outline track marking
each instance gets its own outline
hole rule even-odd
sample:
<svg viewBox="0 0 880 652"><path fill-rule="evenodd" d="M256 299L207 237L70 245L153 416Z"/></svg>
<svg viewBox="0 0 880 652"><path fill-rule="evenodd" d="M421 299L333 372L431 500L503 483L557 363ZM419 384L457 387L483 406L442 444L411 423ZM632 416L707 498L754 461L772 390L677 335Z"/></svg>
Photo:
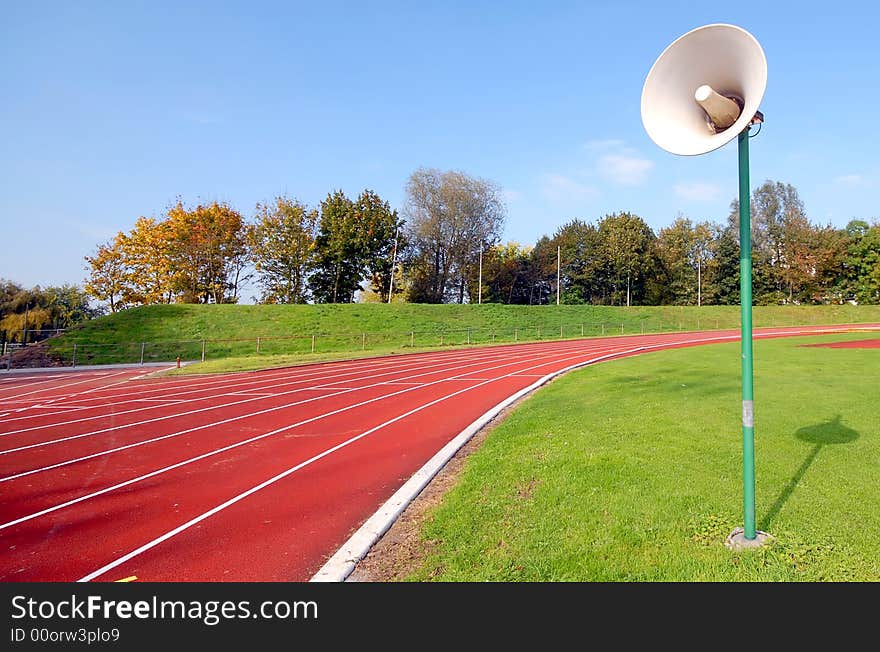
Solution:
<svg viewBox="0 0 880 652"><path fill-rule="evenodd" d="M122 424L58 439L45 441L4 450L0 450L0 456L33 448L51 445L122 429L199 413L216 409L240 405L259 400L263 397L256 397L219 405L215 405L179 413L166 415L127 424ZM346 389L327 395L312 398L243 415L201 426L219 425L234 420L290 407L304 403L332 397L343 393L365 389L382 385L384 381L375 383L352 389ZM457 357L454 362L467 361L457 366L430 370L402 378L412 378L440 373L446 371L476 365L487 362L485 357L479 360ZM37 426L4 433L0 436L15 434L54 426L50 425L46 426ZM394 373L399 373L399 369L365 376L360 379L374 378ZM113 413L114 418L126 413L146 409L152 409L165 406L152 406L152 407ZM299 388L285 392L278 393L277 397L302 392L305 388ZM414 367L407 370L428 369L439 366L440 363ZM88 417L84 419L73 420L54 425L66 425L91 419L94 417ZM570 349L566 349L546 356L561 355ZM500 354L489 359L508 359ZM165 436L143 442L147 443L168 437ZM10 478L0 478L0 482L4 481ZM104 414L104 418L111 415Z"/></svg>
<svg viewBox="0 0 880 652"><path fill-rule="evenodd" d="M75 436L76 437L92 435L134 425L139 425L178 416L186 416L203 411L228 407L258 400L263 397L256 397L239 401L235 401L218 405L214 405L174 415L168 415L99 430ZM0 437L43 429L52 428L93 420L107 418L107 413L61 422L38 425L0 433ZM435 364L423 365L419 360L413 360L409 368L400 369L398 365L395 369L361 377L362 378L371 378L414 370L442 366L450 361L442 361ZM117 418L125 414L155 409L163 406L149 406L115 412L112 417ZM468 356L455 356L454 361L461 361L466 360L471 364L478 364L486 360L473 360L474 355ZM217 398L216 394L189 400L195 402ZM301 391L302 387L296 389L277 393L276 396L285 395ZM330 378L341 376L350 376L359 372L355 370L341 374L331 375ZM301 382L313 382L320 379L309 378L302 381L295 381L291 384ZM500 352L489 359L497 359L504 356ZM280 383L266 386L268 388L291 383ZM71 438L65 438L51 442L66 441ZM321 385L331 385L336 383L325 383ZM344 382L343 379L335 382Z"/></svg>
<svg viewBox="0 0 880 652"><path fill-rule="evenodd" d="M383 428L436 404L463 393L471 391L481 386L508 377L506 375L484 381L477 385L461 389L423 404L348 439L272 477L216 506L115 560L81 578L76 582L88 582L171 538L219 512L264 488L325 457ZM619 355L619 353L614 353L579 363L575 366L583 366L594 363L600 359ZM645 347L638 347L631 352L641 351ZM410 390L401 390L398 394ZM6 527L5 523L0 528Z"/></svg>
<svg viewBox="0 0 880 652"><path fill-rule="evenodd" d="M125 450L187 434L192 432L291 407L328 398L350 392L382 385L380 382L351 390L342 390L332 394L310 398L256 412L240 415L216 422L204 424L180 431L125 445L50 465L17 473L0 479L0 483L99 457ZM209 455L252 442L272 434L310 422L310 421L401 394L429 385L447 381L445 378L387 394L342 408L283 428L266 434L257 436L231 446L218 449ZM87 435L77 435L68 438L33 444L17 448L0 451L0 455L43 446L49 444L79 438ZM459 369L477 364L477 362L469 362L445 369L449 371ZM409 377L437 374L436 369ZM509 362L492 368L499 368L517 363ZM567 350L562 353L552 353L545 357L551 357L569 352ZM205 456L197 456L190 461L201 459ZM0 525L0 529L4 529L7 525Z"/></svg>
<svg viewBox="0 0 880 652"><path fill-rule="evenodd" d="M55 390L76 385L80 385L84 383L99 379L108 378L128 373L131 373L127 370L114 373L105 373L96 377L90 377L74 382L48 388L43 388L16 395L20 397L49 390Z"/></svg>

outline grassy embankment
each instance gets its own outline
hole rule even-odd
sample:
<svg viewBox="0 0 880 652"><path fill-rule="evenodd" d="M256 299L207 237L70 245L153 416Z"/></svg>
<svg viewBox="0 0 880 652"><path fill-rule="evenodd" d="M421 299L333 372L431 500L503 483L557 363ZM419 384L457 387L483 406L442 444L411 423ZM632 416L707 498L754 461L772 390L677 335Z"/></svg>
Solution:
<svg viewBox="0 0 880 652"><path fill-rule="evenodd" d="M189 366L188 371L202 372L247 369L294 364L320 359L405 352L430 348L518 341L700 329L739 328L738 306L662 307L552 306L372 304L347 305L171 305L134 308L88 322L51 341L51 352L71 362L76 344L76 364L152 361L201 360L203 347L206 363ZM754 308L755 327L880 321L880 306L774 306Z"/></svg>
<svg viewBox="0 0 880 652"><path fill-rule="evenodd" d="M457 484L422 525L421 536L428 555L408 579L450 581L880 581L880 400L880 349L805 348L804 343L872 338L880 334L854 334L755 341L757 526L777 537L775 543L757 551L734 553L723 547L724 538L742 519L739 344L725 344L653 353L590 367L567 375L532 396L488 435L481 448L469 457Z"/></svg>

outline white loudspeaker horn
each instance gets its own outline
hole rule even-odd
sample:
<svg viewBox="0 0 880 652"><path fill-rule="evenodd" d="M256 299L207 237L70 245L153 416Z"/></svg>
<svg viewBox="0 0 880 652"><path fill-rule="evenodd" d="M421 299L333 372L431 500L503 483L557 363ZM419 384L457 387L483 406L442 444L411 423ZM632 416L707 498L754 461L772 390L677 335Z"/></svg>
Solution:
<svg viewBox="0 0 880 652"><path fill-rule="evenodd" d="M758 108L765 92L767 81L767 63L763 50L757 40L747 31L737 26L725 24L713 24L697 28L683 35L666 48L648 73L641 96L641 114L644 127L651 139L663 149L677 155L699 155L719 148L737 136L754 121L762 121L763 117Z"/></svg>

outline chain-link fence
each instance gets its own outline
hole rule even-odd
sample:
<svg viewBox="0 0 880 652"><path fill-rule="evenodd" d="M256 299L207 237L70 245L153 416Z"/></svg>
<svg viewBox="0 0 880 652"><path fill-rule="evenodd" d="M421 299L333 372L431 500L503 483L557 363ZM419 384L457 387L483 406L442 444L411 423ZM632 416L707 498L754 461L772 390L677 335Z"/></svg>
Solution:
<svg viewBox="0 0 880 652"><path fill-rule="evenodd" d="M499 343L510 343L590 337L738 327L738 323L725 323L720 319L667 321L643 319L626 322L609 322L501 327L466 327L384 332L317 333L285 336L257 336L245 339L201 339L155 342L125 342L109 343L81 342L55 337L26 345L8 342L3 344L0 369L44 367L71 367L108 364L142 364L160 362L174 363L178 359L187 362L236 357L319 354L337 352L398 350Z"/></svg>

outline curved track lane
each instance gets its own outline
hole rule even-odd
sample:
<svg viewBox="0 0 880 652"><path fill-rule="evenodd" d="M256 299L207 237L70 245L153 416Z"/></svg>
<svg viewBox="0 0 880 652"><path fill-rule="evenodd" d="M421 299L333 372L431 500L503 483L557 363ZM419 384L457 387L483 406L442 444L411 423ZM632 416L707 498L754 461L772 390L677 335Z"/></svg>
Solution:
<svg viewBox="0 0 880 652"><path fill-rule="evenodd" d="M0 581L109 581L134 577L141 581L306 581L350 535L439 450L486 411L539 379L562 369L654 350L738 340L738 331L715 331L534 343L385 357L219 376L161 379L138 378L140 371L101 371L0 377ZM755 337L771 337L880 327L862 325L756 330Z"/></svg>

